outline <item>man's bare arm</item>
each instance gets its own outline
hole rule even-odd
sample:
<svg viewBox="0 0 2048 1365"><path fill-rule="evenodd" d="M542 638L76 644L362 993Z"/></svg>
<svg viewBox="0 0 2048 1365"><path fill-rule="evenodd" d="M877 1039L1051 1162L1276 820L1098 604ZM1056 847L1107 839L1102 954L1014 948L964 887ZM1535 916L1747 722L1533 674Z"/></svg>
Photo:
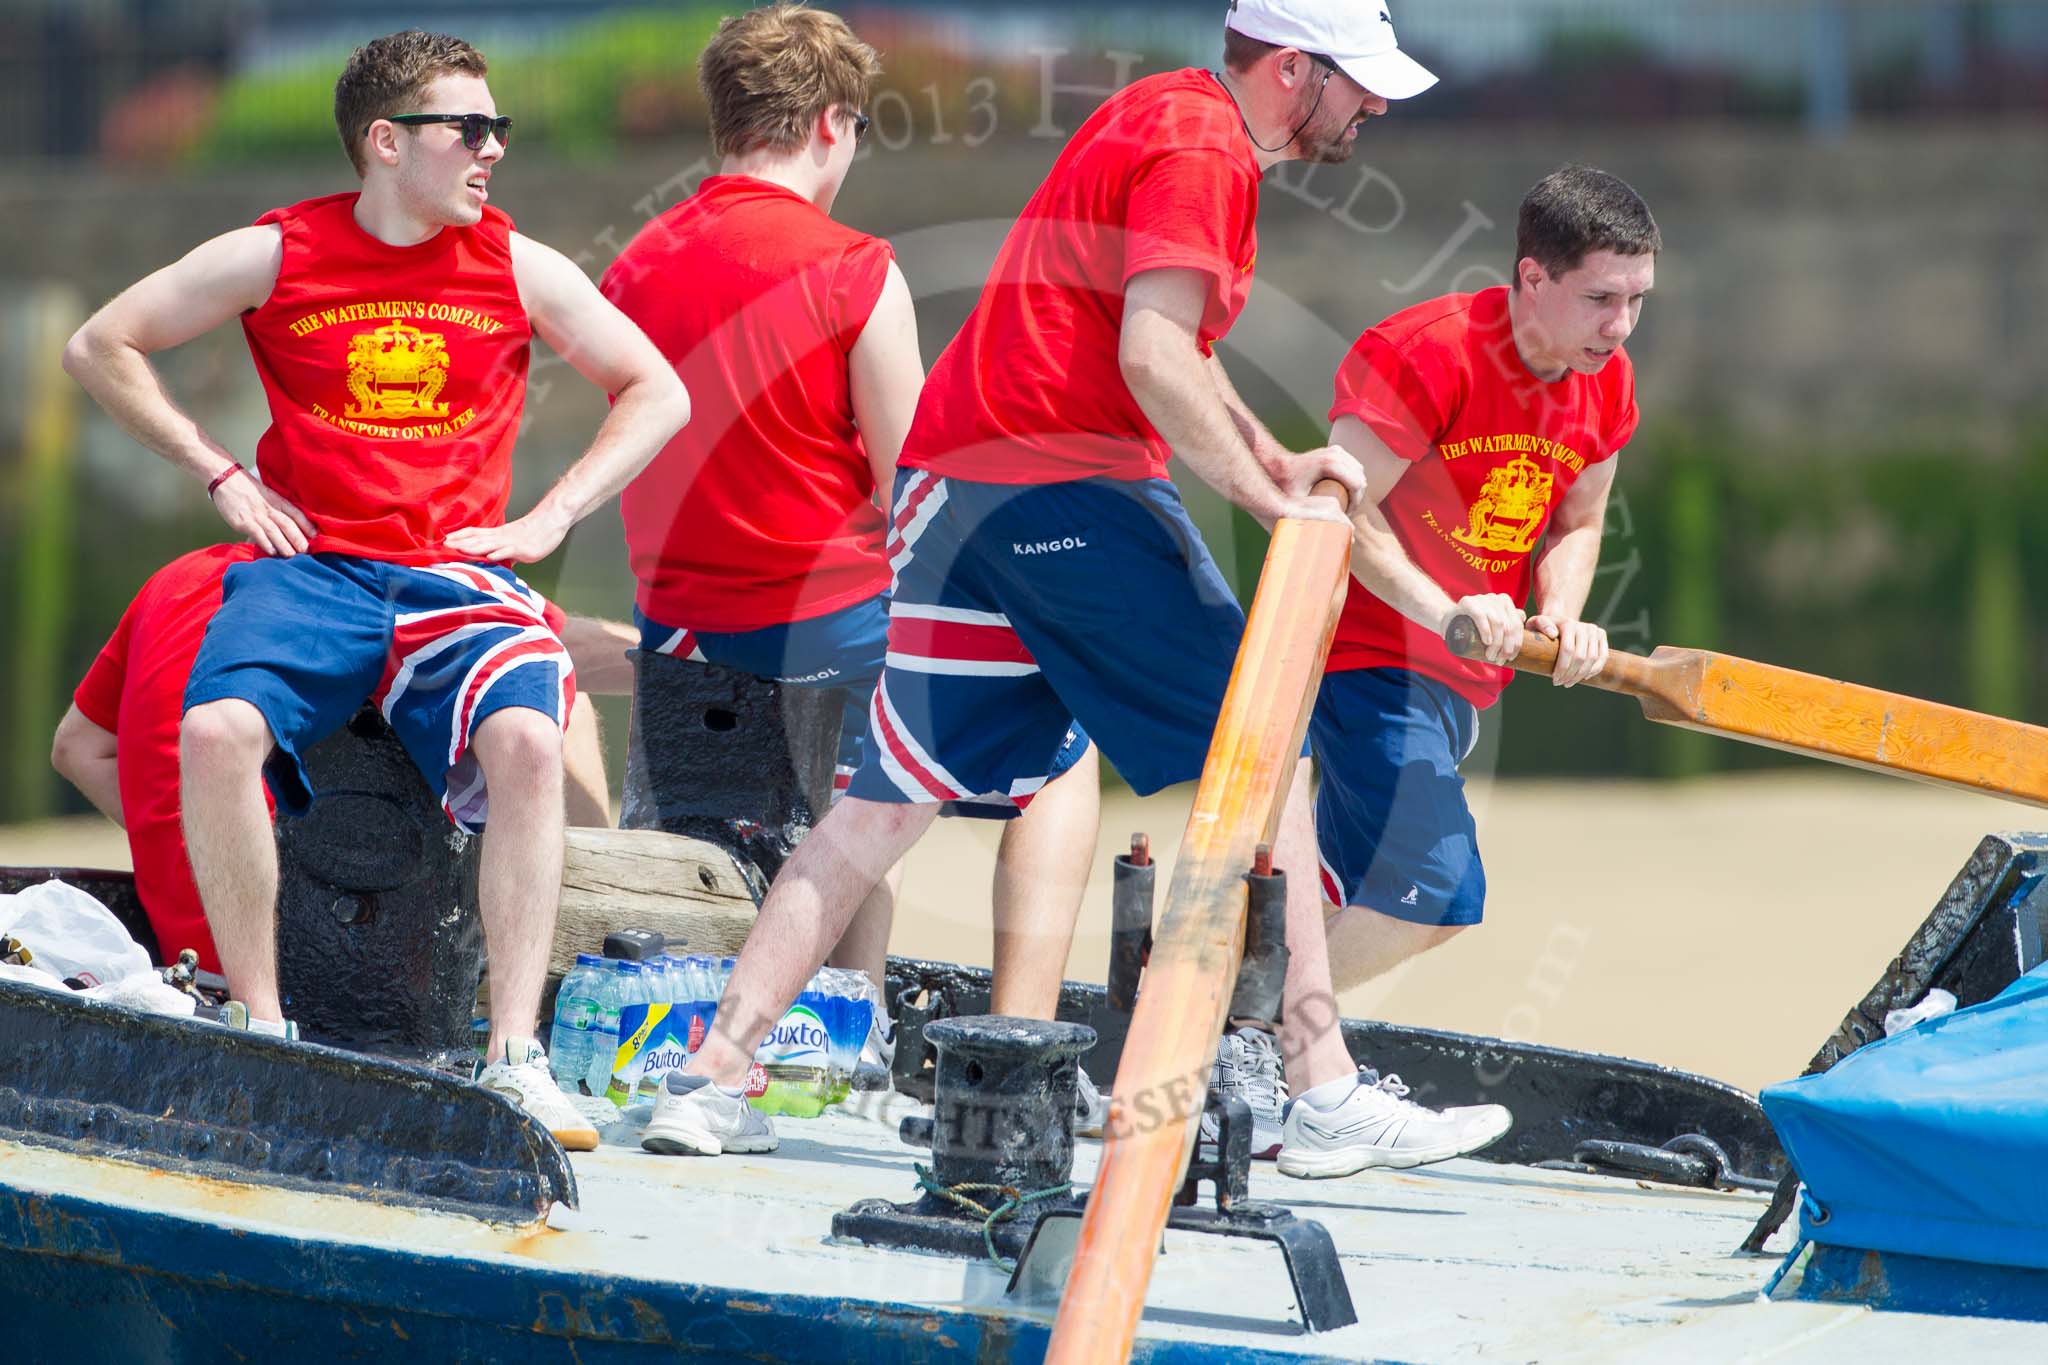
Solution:
<svg viewBox="0 0 2048 1365"><path fill-rule="evenodd" d="M606 619L572 614L567 616L560 638L571 659L579 694L631 696L634 690L634 674L627 652L639 647L639 633L632 626Z"/></svg>
<svg viewBox="0 0 2048 1365"><path fill-rule="evenodd" d="M673 369L637 326L608 301L574 262L550 248L514 232L511 239L513 265L521 299L538 335L585 378L614 396L614 404L587 449L525 516L499 527L467 527L450 534L445 544L459 553L502 562L535 562L553 552L571 526L624 488L689 419L689 398Z"/></svg>
<svg viewBox="0 0 2048 1365"><path fill-rule="evenodd" d="M1369 495L1353 505L1352 573L1359 583L1408 619L1440 634L1455 614L1472 616L1490 662L1504 663L1513 658L1522 644L1523 612L1506 594L1478 594L1455 600L1414 562L1391 528L1379 506L1409 468L1360 418L1344 415L1333 424L1331 440L1358 458L1364 470Z"/></svg>
<svg viewBox="0 0 2048 1365"><path fill-rule="evenodd" d="M1239 431L1197 340L1207 287L1205 277L1193 270L1163 268L1135 274L1127 284L1119 350L1119 370L1141 409L1173 451L1202 480L1266 525L1286 516L1344 521L1343 513L1329 500L1307 497L1308 490L1321 478L1334 478L1351 490L1354 499L1363 495L1363 482L1354 459L1328 447L1295 457L1281 470L1281 481L1267 471Z"/></svg>
<svg viewBox="0 0 2048 1365"><path fill-rule="evenodd" d="M64 367L126 432L204 486L240 462L173 402L148 356L186 342L265 302L275 283L282 259L281 231L272 225L239 229L214 238L127 289L88 319L69 340L63 354ZM269 554L286 555L306 549L314 527L297 508L247 477L238 475L219 484L212 500L226 524Z"/></svg>
<svg viewBox="0 0 2048 1365"><path fill-rule="evenodd" d="M116 735L86 717L74 702L61 719L53 738L51 760L53 768L75 786L99 810L117 825L125 826L118 781Z"/></svg>
<svg viewBox="0 0 2048 1365"><path fill-rule="evenodd" d="M1575 481L1551 518L1548 546L1535 568L1535 613L1529 620L1530 627L1558 641L1558 657L1551 676L1554 684L1568 687L1596 675L1606 662L1609 648L1604 628L1580 619L1597 569L1607 506L1618 465L1618 456L1590 466Z"/></svg>
<svg viewBox="0 0 2048 1365"><path fill-rule="evenodd" d="M915 311L908 285L896 264L890 263L883 289L849 356L852 405L875 481L877 501L886 516L893 503L893 483L897 461L911 422L925 377L919 350Z"/></svg>
<svg viewBox="0 0 2048 1365"><path fill-rule="evenodd" d="M1218 356L1211 352L1208 361L1212 378L1239 435L1262 466L1271 474L1285 462L1294 458L1294 453L1277 440L1239 395Z"/></svg>

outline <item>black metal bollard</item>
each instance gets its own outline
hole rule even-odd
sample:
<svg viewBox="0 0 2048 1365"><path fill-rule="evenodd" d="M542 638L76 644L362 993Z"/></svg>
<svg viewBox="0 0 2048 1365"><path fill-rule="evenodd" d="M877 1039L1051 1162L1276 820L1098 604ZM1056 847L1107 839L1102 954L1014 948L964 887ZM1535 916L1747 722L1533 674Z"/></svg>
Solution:
<svg viewBox="0 0 2048 1365"><path fill-rule="evenodd" d="M1229 1018L1273 1022L1279 1021L1289 955L1285 940L1286 873L1272 869L1270 848L1260 844L1252 871L1246 875L1248 894L1245 948L1229 1011Z"/></svg>
<svg viewBox="0 0 2048 1365"><path fill-rule="evenodd" d="M1106 992L1109 1008L1128 1014L1133 1009L1141 973L1151 949L1156 868L1150 856L1148 835L1134 834L1130 854L1116 857L1113 876L1112 927Z"/></svg>
<svg viewBox="0 0 2048 1365"><path fill-rule="evenodd" d="M1014 1187L1026 1193L1066 1183L1072 1172L1078 1056L1095 1043L1095 1032L1085 1025L996 1016L977 1016L937 1021L924 1030L937 1051L933 1175L940 1185L983 1184Z"/></svg>
<svg viewBox="0 0 2048 1365"><path fill-rule="evenodd" d="M629 651L636 677L620 822L622 829L654 828L712 842L739 856L757 898L829 803L844 697L842 690L788 686L733 669L637 650Z"/></svg>
<svg viewBox="0 0 2048 1365"><path fill-rule="evenodd" d="M833 1218L833 1235L873 1245L925 1250L972 1257L1018 1255L1043 1214L1079 1206L1066 1188L1072 1173L1078 1057L1096 1042L1095 1031L1086 1025L995 1016L976 1016L933 1021L924 1030L936 1049L935 1119L905 1119L904 1141L932 1144L931 1181L916 1200L901 1204L879 1199L862 1200Z"/></svg>
<svg viewBox="0 0 2048 1365"><path fill-rule="evenodd" d="M467 1051L484 952L477 896L479 843L448 820L402 745L375 709L366 706L339 731L308 749L304 759L316 798L304 818L279 818L275 832L279 857L278 949L280 985L287 1013L308 1040L417 1060Z"/></svg>

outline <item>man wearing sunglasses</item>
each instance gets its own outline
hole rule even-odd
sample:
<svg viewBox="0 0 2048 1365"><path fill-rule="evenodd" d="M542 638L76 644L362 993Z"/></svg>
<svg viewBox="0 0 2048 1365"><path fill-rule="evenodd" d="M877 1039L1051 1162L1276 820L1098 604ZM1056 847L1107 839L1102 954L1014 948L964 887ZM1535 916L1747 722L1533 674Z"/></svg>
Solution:
<svg viewBox="0 0 2048 1365"><path fill-rule="evenodd" d="M975 308L928 378L899 463L890 553L896 569L889 656L871 706L878 740L842 801L799 848L770 890L712 1031L684 1077L672 1076L656 1114L686 1150L714 1152L748 1122L734 1107L752 1049L803 984L816 945L830 943L867 891L932 822L943 800L1034 791L1077 719L1139 794L1199 777L1245 621L1167 476L1171 457L1265 523L1291 515L1344 522L1341 508L1308 492L1326 476L1365 496L1358 460L1334 447L1299 455L1280 446L1239 398L1212 351L1245 304L1253 273L1259 176L1282 161L1346 159L1366 119L1435 82L1399 49L1384 9L1352 0L1236 0L1227 14L1224 71L1184 70L1148 77L1109 98L1074 135L1006 238ZM1285 1019L1241 1023L1224 1044L1213 1083L1252 1097L1261 1152L1279 1147L1282 1050L1288 1083L1356 1110L1360 1126L1417 1120L1359 1074L1333 1022L1305 764L1287 800L1276 853L1290 876Z"/></svg>
<svg viewBox="0 0 2048 1365"><path fill-rule="evenodd" d="M832 220L831 208L852 164L880 60L837 14L774 3L726 19L699 58L698 75L721 168L690 196L649 223L606 272L601 288L673 362L692 394L696 415L621 496L643 649L733 667L792 685L841 689L845 696L835 788L849 781L872 740L868 705L890 644L885 518L898 455L924 378L911 293L887 243ZM997 862L995 1012L1052 1018L1095 838L1098 779L1092 749L1079 733L1066 741L1059 770L1079 769L1047 787L1025 817L1006 826ZM874 888L827 960L882 981L900 866ZM866 1060L886 1066L893 1035L880 1011ZM729 1135L727 1150L773 1142L764 1119L753 1133ZM1009 818L1020 802L960 808L961 813ZM656 1151L668 1142L658 1118L645 1140Z"/></svg>
<svg viewBox="0 0 2048 1365"><path fill-rule="evenodd" d="M371 699L381 707L457 826L486 831L479 891L492 972L489 1059L479 1081L514 1098L570 1147L593 1147L597 1136L555 1089L534 1032L561 881L564 725L574 694L573 671L543 601L507 565L545 558L574 523L619 490L688 418L687 395L668 364L567 258L520 235L486 199L510 126L495 113L482 55L460 39L408 30L358 48L337 83L334 113L361 190L298 203L210 241L129 289L85 323L65 350L66 367L125 429L201 484L218 513L261 554L230 569L186 688L179 743L184 831L196 884L229 983L256 1028L283 1032L274 953L277 870L262 782L290 814L312 800L298 755ZM616 402L587 450L523 518L505 520L531 337L537 333ZM253 473L174 405L147 358L239 316L272 411Z"/></svg>

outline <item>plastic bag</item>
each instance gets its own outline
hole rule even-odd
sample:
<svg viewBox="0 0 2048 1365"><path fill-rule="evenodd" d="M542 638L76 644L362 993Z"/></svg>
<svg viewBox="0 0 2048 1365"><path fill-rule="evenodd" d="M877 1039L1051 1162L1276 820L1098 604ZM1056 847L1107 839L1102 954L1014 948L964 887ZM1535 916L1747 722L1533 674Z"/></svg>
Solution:
<svg viewBox="0 0 2048 1365"><path fill-rule="evenodd" d="M126 1006L154 1013L183 1018L191 1017L195 1012L195 999L172 986L153 973L132 974L116 981L93 987L81 993L84 998Z"/></svg>
<svg viewBox="0 0 2048 1365"><path fill-rule="evenodd" d="M36 966L22 966L10 963L0 963L0 980L8 981L62 991L67 990L62 981Z"/></svg>
<svg viewBox="0 0 2048 1365"><path fill-rule="evenodd" d="M0 896L0 928L20 939L33 953L35 963L61 978L82 980L87 987L118 981L137 973L154 973L147 953L131 938L118 919L90 894L54 879L29 888L14 896Z"/></svg>

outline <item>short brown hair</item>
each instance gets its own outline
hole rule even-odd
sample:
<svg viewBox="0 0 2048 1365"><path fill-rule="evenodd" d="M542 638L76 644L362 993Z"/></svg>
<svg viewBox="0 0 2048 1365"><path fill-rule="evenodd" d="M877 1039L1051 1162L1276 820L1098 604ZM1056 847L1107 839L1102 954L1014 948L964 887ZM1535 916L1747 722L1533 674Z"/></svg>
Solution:
<svg viewBox="0 0 2048 1365"><path fill-rule="evenodd" d="M1269 54L1279 50L1278 46L1226 27L1224 34L1223 62L1226 69L1235 73L1244 73Z"/></svg>
<svg viewBox="0 0 2048 1365"><path fill-rule="evenodd" d="M406 112L472 112L467 110L425 111L408 108L419 100L426 86L439 76L454 73L485 76L488 66L482 54L464 40L449 35L406 30L373 40L354 51L335 86L334 117L342 143L359 177L367 173L363 141L372 122Z"/></svg>
<svg viewBox="0 0 2048 1365"><path fill-rule="evenodd" d="M1661 234L1644 200L1633 188L1615 176L1586 165L1568 164L1549 174L1528 192L1520 207L1517 231L1515 283L1519 286L1519 263L1533 257L1553 280L1577 268L1591 252L1606 250L1625 256L1656 254L1662 250Z"/></svg>
<svg viewBox="0 0 2048 1365"><path fill-rule="evenodd" d="M803 147L815 118L833 105L857 112L864 107L881 68L875 49L858 39L840 16L790 3L776 3L724 18L698 62L699 84L708 105L713 151L723 157L762 149L786 153Z"/></svg>

